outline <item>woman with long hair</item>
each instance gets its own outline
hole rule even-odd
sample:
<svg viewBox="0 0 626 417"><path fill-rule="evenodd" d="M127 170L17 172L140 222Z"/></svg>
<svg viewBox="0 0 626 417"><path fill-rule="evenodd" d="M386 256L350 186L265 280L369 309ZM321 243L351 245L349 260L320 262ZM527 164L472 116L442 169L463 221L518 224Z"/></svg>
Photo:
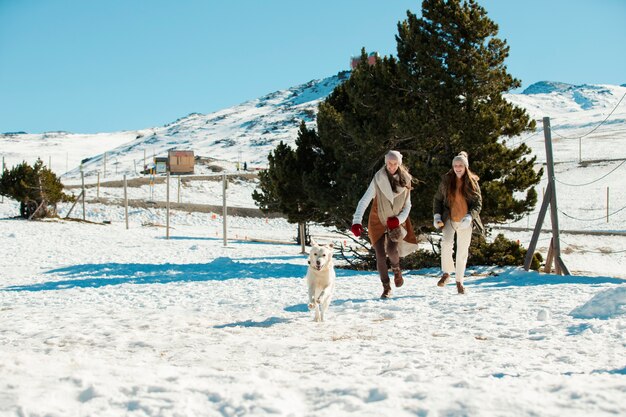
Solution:
<svg viewBox="0 0 626 417"><path fill-rule="evenodd" d="M443 274L437 285L443 287L450 281L450 274L454 272L457 290L458 294L465 294L464 277L472 234L474 225L481 233L485 232L479 215L482 207L482 196L478 182L480 178L469 169L468 155L464 150L452 159L452 168L443 176L433 201L433 224L436 229L443 229L443 235L441 243L441 267ZM453 246L456 233L456 264L453 258Z"/></svg>
<svg viewBox="0 0 626 417"><path fill-rule="evenodd" d="M369 204L373 201L368 220L368 232L370 241L375 251L377 268L383 287L382 299L391 298L391 288L387 262L388 256L394 276L394 283L396 287L401 287L404 282L400 266L400 258L414 252L417 248L417 241L409 217L411 206L410 192L412 188L412 178L408 171L402 163L402 153L391 150L385 156L385 164L374 176L367 190L360 200L354 213L351 230L356 237L360 236L363 231L362 218Z"/></svg>

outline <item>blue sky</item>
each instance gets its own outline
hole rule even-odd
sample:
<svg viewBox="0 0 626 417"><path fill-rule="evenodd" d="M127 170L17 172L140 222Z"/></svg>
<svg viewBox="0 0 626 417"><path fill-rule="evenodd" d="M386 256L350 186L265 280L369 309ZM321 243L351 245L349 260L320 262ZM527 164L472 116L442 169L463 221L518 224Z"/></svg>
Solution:
<svg viewBox="0 0 626 417"><path fill-rule="evenodd" d="M395 54L397 22L405 18L407 9L419 14L422 1L388 0L345 0L306 2L294 0L117 0L97 1L75 0L0 0L0 132L25 131L32 133L60 130L82 133L110 132L160 126L193 112L210 113L282 89L332 75L348 68L350 55L357 55L362 47L386 55ZM507 40L511 50L507 63L510 74L522 80L524 87L538 81L547 80L578 84L626 84L626 0L478 0L500 28L499 37Z"/></svg>

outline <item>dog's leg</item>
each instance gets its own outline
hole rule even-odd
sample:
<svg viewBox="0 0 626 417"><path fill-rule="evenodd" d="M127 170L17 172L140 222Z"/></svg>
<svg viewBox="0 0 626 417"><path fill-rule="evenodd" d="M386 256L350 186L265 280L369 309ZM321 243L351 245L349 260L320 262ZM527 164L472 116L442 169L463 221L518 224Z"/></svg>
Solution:
<svg viewBox="0 0 626 417"><path fill-rule="evenodd" d="M325 295L322 300L320 307L321 311L321 321L324 321L325 316L330 304L332 295L332 288L329 288L325 289Z"/></svg>
<svg viewBox="0 0 626 417"><path fill-rule="evenodd" d="M326 304L326 291L327 287L325 287L319 294L316 299L316 304L318 305L319 315L319 320L315 320L318 321L323 322L326 309L323 304Z"/></svg>
<svg viewBox="0 0 626 417"><path fill-rule="evenodd" d="M323 321L323 319L320 307L320 302L321 294L322 293L318 294L317 293L319 290L319 288L315 288L315 293L313 297L312 303L314 304L315 310L315 314L314 321L317 322Z"/></svg>
<svg viewBox="0 0 626 417"><path fill-rule="evenodd" d="M317 296L316 301L319 305L321 302L323 301L321 301L325 294L325 292L326 288L324 288L320 293L318 297Z"/></svg>
<svg viewBox="0 0 626 417"><path fill-rule="evenodd" d="M316 305L315 296L315 291L314 287L310 284L309 283L308 290L308 309L311 310L315 309Z"/></svg>

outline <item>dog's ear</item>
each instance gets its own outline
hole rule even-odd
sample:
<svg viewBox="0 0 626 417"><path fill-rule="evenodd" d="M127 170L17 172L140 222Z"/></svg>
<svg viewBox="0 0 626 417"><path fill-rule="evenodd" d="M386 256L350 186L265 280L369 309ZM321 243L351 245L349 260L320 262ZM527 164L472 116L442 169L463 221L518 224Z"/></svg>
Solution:
<svg viewBox="0 0 626 417"><path fill-rule="evenodd" d="M310 241L311 247L319 246L316 241L315 241L312 237Z"/></svg>
<svg viewBox="0 0 626 417"><path fill-rule="evenodd" d="M332 250L334 247L334 243L330 243L326 245L328 246L327 247L331 248Z"/></svg>

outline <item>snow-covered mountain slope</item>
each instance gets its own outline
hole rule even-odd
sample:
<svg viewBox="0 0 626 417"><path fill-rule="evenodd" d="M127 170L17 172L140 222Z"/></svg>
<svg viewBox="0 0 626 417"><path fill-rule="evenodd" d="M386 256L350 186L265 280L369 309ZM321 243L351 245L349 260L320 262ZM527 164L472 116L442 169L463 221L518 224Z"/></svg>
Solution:
<svg viewBox="0 0 626 417"><path fill-rule="evenodd" d="M6 167L9 168L24 161L32 164L39 158L57 174L61 175L78 167L82 159L95 155L99 155L135 139L138 133L134 131L123 132L88 134L77 134L65 132L47 132L43 134L13 133L0 134L0 155L3 159Z"/></svg>
<svg viewBox="0 0 626 417"><path fill-rule="evenodd" d="M528 133L513 139L511 143L521 140L528 144L541 162L545 162L545 149L543 127L541 122L544 116L550 118L551 129L555 162L572 162L626 159L626 87L611 85L581 85L577 86L555 82L540 82L530 86L521 94L509 94L505 97L511 102L526 109L530 116L538 120L537 129L534 133Z"/></svg>
<svg viewBox="0 0 626 417"><path fill-rule="evenodd" d="M99 172L104 174L106 158L106 176L137 176L144 163L154 156L165 156L169 149L192 149L196 155L214 159L228 168L234 168L237 162L246 162L249 167L264 167L267 162L267 155L281 140L293 145L301 120L314 127L318 104L349 76L348 71L336 75L277 92L210 114L191 114L162 127L149 128L141 130L87 135L58 132L39 134L0 134L1 151L8 167L24 160L32 162L39 157L66 180L78 179L80 175L80 163L84 160L83 169L88 180ZM626 158L626 100L620 101L626 93L626 86L604 85L573 85L556 82L540 82L530 86L522 94L506 94L508 100L526 109L532 117L540 120L545 116L551 117L556 161L572 161L578 159L581 153L585 160ZM545 161L543 135L540 122L537 131L509 140L514 144L521 140L530 145L540 161Z"/></svg>
<svg viewBox="0 0 626 417"><path fill-rule="evenodd" d="M281 141L294 144L301 120L314 127L318 104L350 75L346 72L280 91L210 114L191 114L164 126L140 130L89 135L58 132L39 134L0 134L0 149L8 167L25 160L32 163L38 156L63 178L64 183L71 184L80 180L80 163L88 182L95 182L98 172L103 179L139 176L145 161L149 162L153 156L166 156L168 149L191 149L198 156L210 158L214 164L230 170L245 162L252 169L266 166L268 153ZM526 109L532 117L538 120L537 130L507 140L512 146L522 141L530 146L539 163L545 163L545 150L542 117L550 117L557 175L560 182L559 199L566 203L559 206L567 209L565 225L573 228L616 229L614 215L610 224L601 220L607 211L615 213L626 205L621 179L626 169L626 93L626 86L604 85L573 85L556 82L541 82L530 86L522 94L507 94L506 99ZM591 187L573 188L567 185L585 184L598 178L604 179ZM196 165L196 174L202 174L211 171L207 165ZM589 207L579 204L579 192L584 192ZM532 216L521 221L528 227L536 221ZM547 183L545 175L537 190L544 189ZM610 204L605 196L612 189ZM587 218L593 218L595 222L587 223ZM480 158L479 154L469 158Z"/></svg>
<svg viewBox="0 0 626 417"><path fill-rule="evenodd" d="M64 174L65 179L78 178L80 174L79 165L82 159L90 158L82 164L86 177L97 175L98 170L103 174L106 154L108 176L126 174L134 177L146 160L151 160L153 156L166 156L169 149L193 150L195 155L215 159L233 168L236 162L245 162L251 167L266 166L267 154L281 141L293 143L302 120L309 126L314 126L318 103L329 95L350 73L340 73L334 76L275 92L254 100L210 114L191 114L164 126L134 131L95 135L79 135L59 132L54 134L55 142L50 142L50 135L8 134L0 135L0 141L7 160L7 165L18 163L22 160L34 161L38 155L47 164L51 155L53 159L66 161L65 149L59 154L56 148L56 140L66 140L66 145L72 148L81 148L76 152L72 152L69 173L52 163L54 171ZM32 154L24 155L18 153L23 147L18 143L26 140L33 144Z"/></svg>

